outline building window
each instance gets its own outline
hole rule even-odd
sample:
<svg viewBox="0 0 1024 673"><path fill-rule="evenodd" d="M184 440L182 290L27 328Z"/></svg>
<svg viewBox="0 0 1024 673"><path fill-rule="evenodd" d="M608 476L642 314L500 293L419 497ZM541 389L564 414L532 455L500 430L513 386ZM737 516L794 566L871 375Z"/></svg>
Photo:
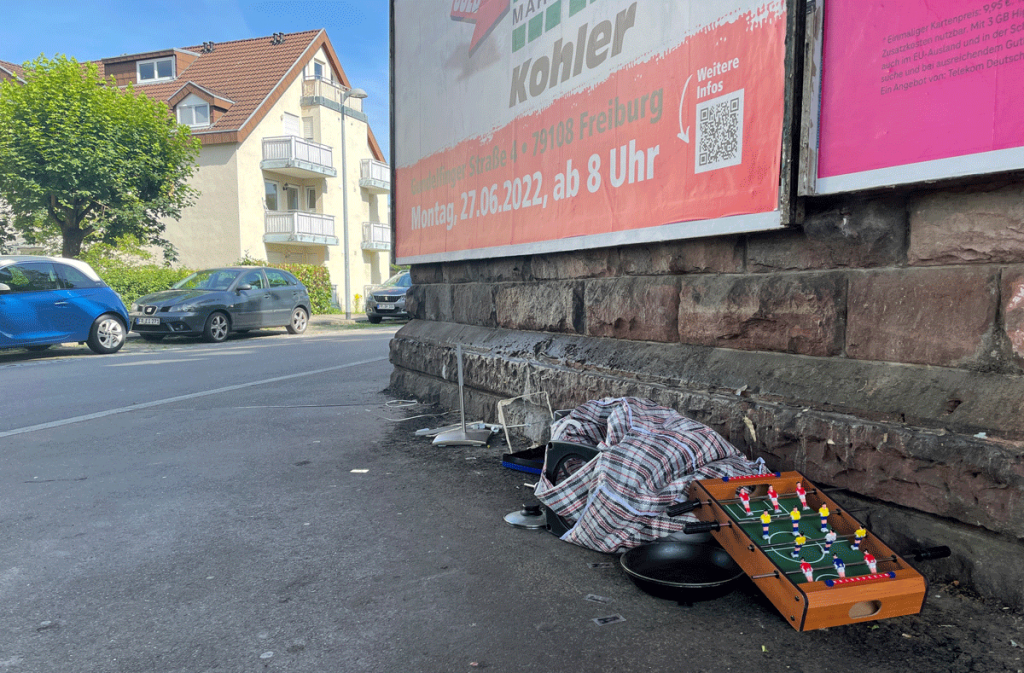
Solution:
<svg viewBox="0 0 1024 673"><path fill-rule="evenodd" d="M316 212L316 192L315 188L307 188L307 210L310 212Z"/></svg>
<svg viewBox="0 0 1024 673"><path fill-rule="evenodd" d="M314 61L313 68L313 74L315 79L325 79L326 68L324 64L318 61Z"/></svg>
<svg viewBox="0 0 1024 673"><path fill-rule="evenodd" d="M193 128L202 127L210 126L210 111L209 104L205 103L191 105L179 104L177 107L178 122Z"/></svg>
<svg viewBox="0 0 1024 673"><path fill-rule="evenodd" d="M299 205L299 189L294 186L286 186L285 190L286 192L288 208L289 211L296 211L300 210Z"/></svg>
<svg viewBox="0 0 1024 673"><path fill-rule="evenodd" d="M278 192L278 183L270 181L265 181L265 205L267 210L272 211L277 211L279 203Z"/></svg>
<svg viewBox="0 0 1024 673"><path fill-rule="evenodd" d="M143 83L174 79L174 60L172 56L167 58L137 62L137 81Z"/></svg>

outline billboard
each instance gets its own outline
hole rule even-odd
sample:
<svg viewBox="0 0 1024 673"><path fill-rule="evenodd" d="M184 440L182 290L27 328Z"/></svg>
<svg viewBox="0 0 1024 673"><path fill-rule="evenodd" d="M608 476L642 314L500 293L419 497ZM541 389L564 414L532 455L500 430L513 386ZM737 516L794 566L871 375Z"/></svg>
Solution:
<svg viewBox="0 0 1024 673"><path fill-rule="evenodd" d="M825 3L821 52L820 112L815 182L812 193L825 194L1024 168L1024 52L1024 0L901 0L897 2L850 3L831 0Z"/></svg>
<svg viewBox="0 0 1024 673"><path fill-rule="evenodd" d="M646 0L393 0L393 146L396 258L403 264L539 253L780 228L779 189L785 90L786 0Z"/></svg>

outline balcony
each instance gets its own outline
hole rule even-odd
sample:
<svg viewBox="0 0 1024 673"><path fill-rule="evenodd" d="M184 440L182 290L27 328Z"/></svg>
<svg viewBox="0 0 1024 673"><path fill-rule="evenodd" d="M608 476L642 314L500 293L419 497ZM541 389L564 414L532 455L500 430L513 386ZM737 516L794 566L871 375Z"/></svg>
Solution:
<svg viewBox="0 0 1024 673"><path fill-rule="evenodd" d="M295 136L265 137L262 142L262 156L261 169L284 174L297 178L322 177L334 177L338 174L333 165L333 153L331 147L312 142Z"/></svg>
<svg viewBox="0 0 1024 673"><path fill-rule="evenodd" d="M263 239L265 243L285 243L303 245L319 245L336 246L339 242L335 235L334 222L333 216L305 212L291 211L265 211L265 233Z"/></svg>
<svg viewBox="0 0 1024 673"><path fill-rule="evenodd" d="M364 222L362 226L363 232L361 247L363 250L376 251L390 251L392 247L391 232L390 225L386 223Z"/></svg>
<svg viewBox="0 0 1024 673"><path fill-rule="evenodd" d="M348 90L328 80L306 77L303 81L302 94L300 104L304 106L323 106L351 117L366 122L367 118L361 110L351 107L353 98L345 98L344 93ZM343 97L346 102L343 106Z"/></svg>
<svg viewBox="0 0 1024 673"><path fill-rule="evenodd" d="M360 187L367 190L372 193L381 194L390 192L390 182L391 172L389 166L385 163L370 159L362 159L360 165Z"/></svg>

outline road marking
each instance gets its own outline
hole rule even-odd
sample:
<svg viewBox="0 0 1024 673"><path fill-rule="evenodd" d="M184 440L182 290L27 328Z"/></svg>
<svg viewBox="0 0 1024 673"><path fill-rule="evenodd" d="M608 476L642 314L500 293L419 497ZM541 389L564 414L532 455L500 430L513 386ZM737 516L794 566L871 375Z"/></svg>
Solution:
<svg viewBox="0 0 1024 673"><path fill-rule="evenodd" d="M4 438L102 418L119 414L208 396L231 391L308 376L315 375L387 360L387 357L374 358L321 369L302 372L229 386L211 390L157 400L51 422L0 432L0 438Z"/></svg>

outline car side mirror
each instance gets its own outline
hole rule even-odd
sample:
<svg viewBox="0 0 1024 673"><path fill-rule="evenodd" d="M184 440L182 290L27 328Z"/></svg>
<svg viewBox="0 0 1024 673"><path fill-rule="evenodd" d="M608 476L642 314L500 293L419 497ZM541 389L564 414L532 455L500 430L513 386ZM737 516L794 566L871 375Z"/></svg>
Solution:
<svg viewBox="0 0 1024 673"><path fill-rule="evenodd" d="M252 285L247 283L245 283L236 287L236 292L246 291L252 289Z"/></svg>
<svg viewBox="0 0 1024 673"><path fill-rule="evenodd" d="M0 294L10 292L11 288L6 284L0 283Z"/></svg>

